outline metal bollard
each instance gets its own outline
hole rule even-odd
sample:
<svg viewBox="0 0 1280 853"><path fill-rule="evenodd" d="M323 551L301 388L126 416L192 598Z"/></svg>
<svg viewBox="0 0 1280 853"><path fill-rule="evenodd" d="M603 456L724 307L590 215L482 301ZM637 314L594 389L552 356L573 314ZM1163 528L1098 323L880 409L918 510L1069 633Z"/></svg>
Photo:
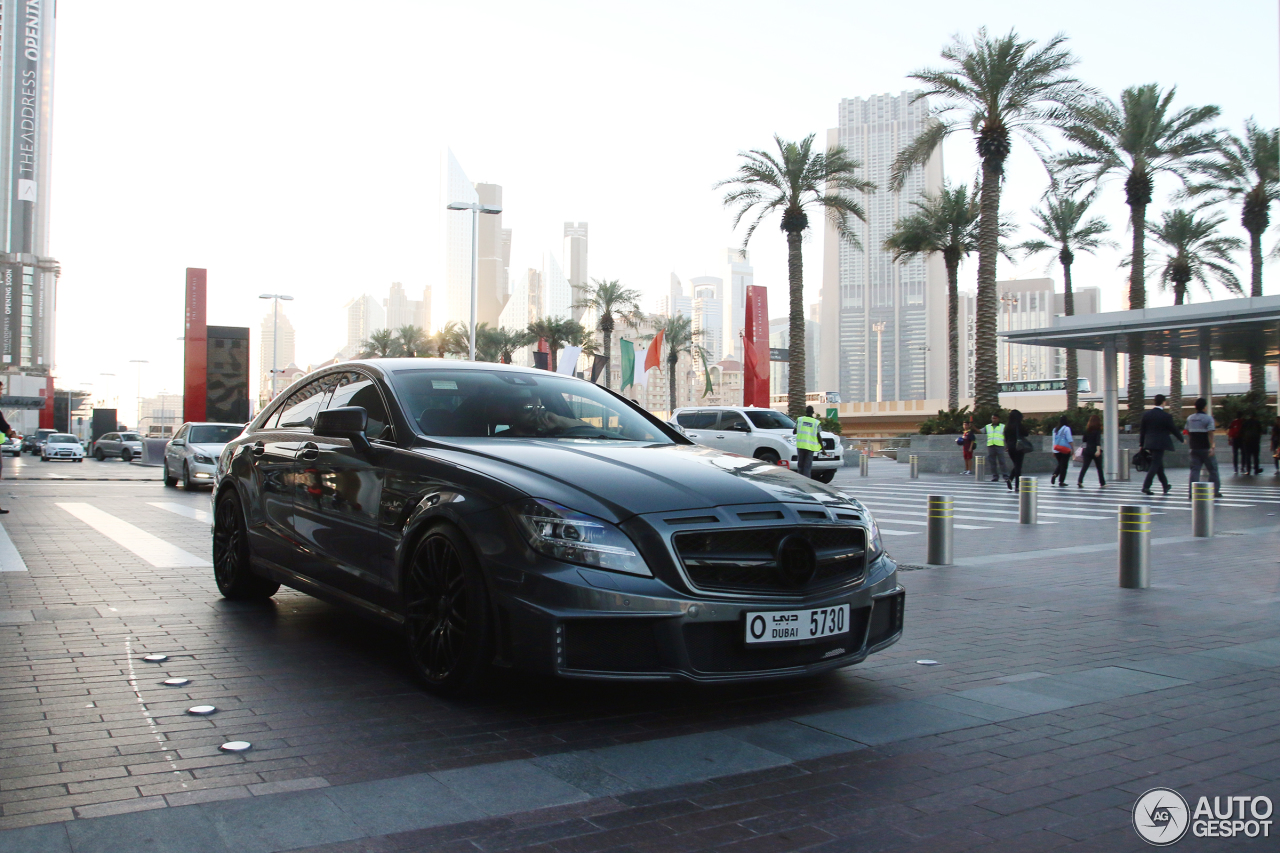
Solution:
<svg viewBox="0 0 1280 853"><path fill-rule="evenodd" d="M1191 484L1192 500L1192 519L1193 537L1214 537L1214 519L1213 486L1212 482L1196 482Z"/></svg>
<svg viewBox="0 0 1280 853"><path fill-rule="evenodd" d="M927 558L926 563L934 565L951 565L953 561L953 500L952 496L928 495Z"/></svg>
<svg viewBox="0 0 1280 853"><path fill-rule="evenodd" d="M910 471L909 475L911 479L918 479L918 455L909 455L909 467Z"/></svg>
<svg viewBox="0 0 1280 853"><path fill-rule="evenodd" d="M1019 476L1019 524L1037 525L1038 497L1038 482L1035 477L1025 476Z"/></svg>
<svg viewBox="0 0 1280 853"><path fill-rule="evenodd" d="M860 452L859 465L859 472L861 477L867 477L869 474L869 454L866 449Z"/></svg>
<svg viewBox="0 0 1280 853"><path fill-rule="evenodd" d="M1131 463L1132 451L1129 447L1120 450L1120 464L1115 475L1117 480L1126 481L1130 480L1131 476Z"/></svg>
<svg viewBox="0 0 1280 853"><path fill-rule="evenodd" d="M975 454L973 461L974 463L974 482L981 482L985 480L985 458Z"/></svg>
<svg viewBox="0 0 1280 853"><path fill-rule="evenodd" d="M1122 505L1119 509L1118 559L1119 563L1119 587L1131 589L1146 589L1149 585L1149 551L1150 515L1147 507L1139 505Z"/></svg>

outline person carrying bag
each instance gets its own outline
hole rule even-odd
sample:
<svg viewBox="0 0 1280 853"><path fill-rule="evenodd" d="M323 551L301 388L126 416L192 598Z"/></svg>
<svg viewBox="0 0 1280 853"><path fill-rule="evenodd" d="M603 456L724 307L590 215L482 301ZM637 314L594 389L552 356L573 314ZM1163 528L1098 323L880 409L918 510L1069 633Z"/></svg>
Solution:
<svg viewBox="0 0 1280 853"><path fill-rule="evenodd" d="M1073 437L1067 416L1062 415L1058 426L1053 435L1053 450L1057 464L1056 470L1051 477L1051 486L1056 480L1058 487L1065 487L1068 467L1070 463L1073 450Z"/></svg>

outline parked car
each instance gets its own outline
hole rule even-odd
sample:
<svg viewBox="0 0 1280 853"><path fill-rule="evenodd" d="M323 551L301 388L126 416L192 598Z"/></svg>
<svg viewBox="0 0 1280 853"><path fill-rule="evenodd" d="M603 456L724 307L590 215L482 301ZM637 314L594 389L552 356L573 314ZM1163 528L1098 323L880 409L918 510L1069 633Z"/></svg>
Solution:
<svg viewBox="0 0 1280 853"><path fill-rule="evenodd" d="M59 433L52 433L47 439L41 448L41 461L45 462L59 460L83 462L84 456L84 450L79 438L71 434Z"/></svg>
<svg viewBox="0 0 1280 853"><path fill-rule="evenodd" d="M0 452L4 455L19 456L22 450L23 437L15 435L14 437L5 438L3 444L0 444Z"/></svg>
<svg viewBox="0 0 1280 853"><path fill-rule="evenodd" d="M118 457L127 462L136 457L140 457L143 453L141 436L137 433L131 432L114 432L105 434L94 442L93 457L99 461L103 461L109 457Z"/></svg>
<svg viewBox="0 0 1280 853"><path fill-rule="evenodd" d="M21 451L30 453L32 455L39 455L41 448L49 436L58 431L54 429L41 428L23 438L21 446Z"/></svg>
<svg viewBox="0 0 1280 853"><path fill-rule="evenodd" d="M672 417L683 429L686 436L696 443L773 463L786 460L790 468L798 463L795 443L795 422L785 414L772 409L749 407L710 407L677 408ZM843 463L843 449L837 435L823 431L820 435L822 450L813 457L812 478L824 483L830 483Z"/></svg>
<svg viewBox="0 0 1280 853"><path fill-rule="evenodd" d="M806 675L854 664L897 641L902 632L905 594L870 512L854 498L777 465L696 445L620 395L584 380L513 366L432 359L375 359L328 366L295 382L225 447L218 460L214 498L213 559L217 587L228 599L266 599L284 584L398 626L406 636L409 660L430 689L449 694L477 684L494 665L572 678L616 680L746 681Z"/></svg>
<svg viewBox="0 0 1280 853"><path fill-rule="evenodd" d="M226 443L241 434L244 429L244 424L210 423L187 423L182 425L166 446L163 467L163 479L166 486L176 486L180 478L185 488L192 489L199 485L213 485L216 461Z"/></svg>

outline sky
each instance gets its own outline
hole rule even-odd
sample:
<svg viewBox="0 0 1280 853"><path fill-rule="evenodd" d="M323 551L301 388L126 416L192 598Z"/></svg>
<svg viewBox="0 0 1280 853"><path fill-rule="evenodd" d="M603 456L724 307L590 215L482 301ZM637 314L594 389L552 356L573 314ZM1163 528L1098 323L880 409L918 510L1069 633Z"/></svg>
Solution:
<svg viewBox="0 0 1280 853"><path fill-rule="evenodd" d="M1280 123L1280 17L1276 0L1219 0L1209 15L1203 2L967 2L687 2L419 2L415 0L205 2L62 0L57 6L50 253L62 263L56 318L58 387L84 387L132 412L135 394L181 389L184 268L208 268L210 324L251 327L255 383L259 326L270 307L258 294L287 293L301 363L320 363L345 344L345 302L363 292L382 298L394 280L412 293L443 279L441 158L451 148L471 179L504 186L504 227L513 228L512 276L562 250L563 222L589 222L589 273L642 290L648 308L674 272L682 278L720 274L727 247L742 244L713 184L734 174L740 151L824 131L835 124L839 99L909 90L911 71L939 64L939 51L955 34L969 36L982 26L1039 40L1065 31L1082 79L1113 98L1127 85L1177 86L1179 105L1218 104L1222 125L1239 133L1249 115L1271 128ZM785 241L774 220L762 226L749 244L757 284L768 285L773 315L781 314L786 295ZM1025 145L1015 142L1002 207L1021 226L1046 187L1045 171ZM1118 310L1127 278L1117 250L1076 262L1075 285L1103 287L1103 310ZM967 132L947 142L943 161L950 180L972 182L977 163ZM823 234L820 229L805 242L806 303L819 299ZM1107 185L1100 208L1121 245L1128 242L1121 187ZM1001 278L1044 276L1047 259L999 264ZM1173 184L1158 184L1151 216L1166 208ZM974 285L976 261L961 268L961 287ZM1280 293L1273 263L1266 293ZM1232 209L1230 232L1245 236Z"/></svg>

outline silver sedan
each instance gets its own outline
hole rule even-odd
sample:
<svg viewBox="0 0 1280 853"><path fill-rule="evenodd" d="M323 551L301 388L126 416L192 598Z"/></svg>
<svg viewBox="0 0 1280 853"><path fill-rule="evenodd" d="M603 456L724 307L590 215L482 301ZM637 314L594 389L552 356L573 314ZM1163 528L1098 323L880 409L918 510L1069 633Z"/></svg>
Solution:
<svg viewBox="0 0 1280 853"><path fill-rule="evenodd" d="M166 486L175 486L181 478L184 488L191 489L205 485L212 486L217 458L226 444L240 435L245 427L241 424L211 423L188 423L182 425L168 444L165 451L163 480Z"/></svg>

